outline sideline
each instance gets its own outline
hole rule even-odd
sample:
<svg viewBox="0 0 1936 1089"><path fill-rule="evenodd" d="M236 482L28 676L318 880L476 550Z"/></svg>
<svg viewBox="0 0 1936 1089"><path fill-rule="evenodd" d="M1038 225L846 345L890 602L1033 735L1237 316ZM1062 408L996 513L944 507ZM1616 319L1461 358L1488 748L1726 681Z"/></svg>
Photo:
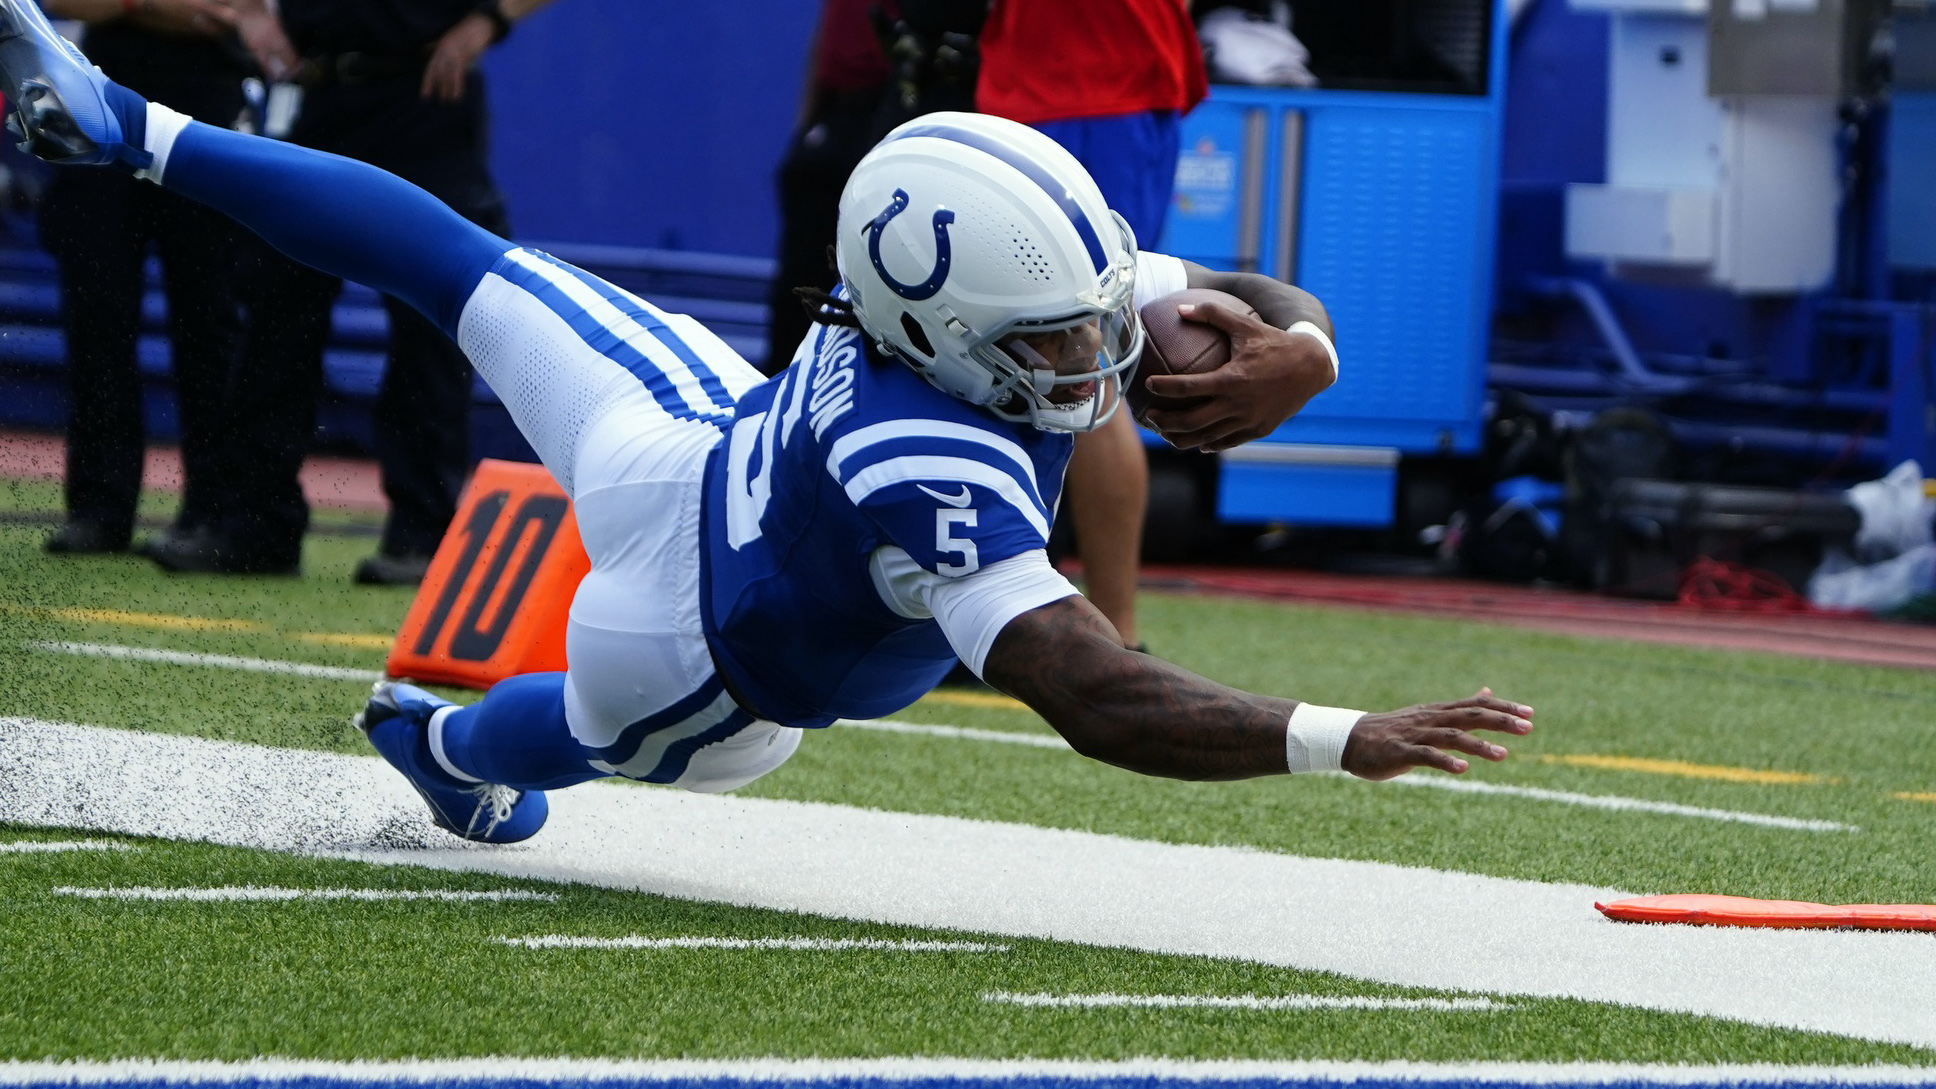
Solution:
<svg viewBox="0 0 1936 1089"><path fill-rule="evenodd" d="M382 671L326 666L257 658L117 645L74 642L31 641L24 645L33 650L70 655L188 666L225 668L245 671L370 683L383 679Z"/></svg>
<svg viewBox="0 0 1936 1089"><path fill-rule="evenodd" d="M1600 917L1591 904L1633 895L1624 890L1506 879L1358 861L1306 858L1241 848L1163 844L1098 834L974 820L593 783L553 794L551 822L539 838L508 848L479 848L435 831L411 788L379 760L12 718L0 720L0 820L328 854L332 857L560 882L899 925L1223 958L1329 972L1404 986L1500 995L1574 998L1936 1048L1936 945L1923 934L1624 925Z"/></svg>

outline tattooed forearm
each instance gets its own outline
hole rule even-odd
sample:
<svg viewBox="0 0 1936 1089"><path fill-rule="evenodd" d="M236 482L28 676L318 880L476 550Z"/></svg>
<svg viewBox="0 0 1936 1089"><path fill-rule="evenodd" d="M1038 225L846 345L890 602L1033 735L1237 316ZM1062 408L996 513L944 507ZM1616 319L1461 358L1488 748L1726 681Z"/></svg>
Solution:
<svg viewBox="0 0 1936 1089"><path fill-rule="evenodd" d="M1036 709L1082 754L1142 773L1191 780L1240 779L1286 771L1284 729L1294 701L1252 695L1220 685L1156 658L1122 649L1106 620L1084 598L1070 597L1021 615L1001 631L983 667L986 680Z"/></svg>

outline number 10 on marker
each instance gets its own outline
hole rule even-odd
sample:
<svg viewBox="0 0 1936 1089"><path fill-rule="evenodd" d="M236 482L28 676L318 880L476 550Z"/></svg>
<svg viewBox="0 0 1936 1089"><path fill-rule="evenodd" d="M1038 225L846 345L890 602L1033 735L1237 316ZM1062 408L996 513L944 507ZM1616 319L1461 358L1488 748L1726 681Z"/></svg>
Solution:
<svg viewBox="0 0 1936 1089"><path fill-rule="evenodd" d="M566 496L542 466L489 460L480 462L393 645L386 668L391 675L483 689L514 674L565 669L564 638L570 599L589 567Z"/></svg>

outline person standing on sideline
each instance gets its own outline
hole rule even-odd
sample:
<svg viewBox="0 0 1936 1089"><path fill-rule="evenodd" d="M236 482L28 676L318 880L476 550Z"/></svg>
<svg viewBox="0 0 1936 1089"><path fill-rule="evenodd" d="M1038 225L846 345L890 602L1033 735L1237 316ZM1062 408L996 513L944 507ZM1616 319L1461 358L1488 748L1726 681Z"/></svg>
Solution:
<svg viewBox="0 0 1936 1089"><path fill-rule="evenodd" d="M209 208L125 176L100 172L62 172L55 176L40 208L40 239L57 263L68 385L64 523L45 540L46 551L58 554L117 552L130 547L145 458L144 394L137 358L146 261L151 245L159 259L165 295L185 486L173 532L191 533L213 517L214 493L226 469L220 458L221 409L240 325L234 289L234 263L239 237L233 222ZM85 24L82 43L110 78L205 123L231 128L241 121L249 59L232 38L232 10L218 0L46 0L49 14Z"/></svg>
<svg viewBox="0 0 1936 1089"><path fill-rule="evenodd" d="M840 194L854 166L893 127L924 112L973 109L976 58L973 41L985 0L823 0L811 49L798 122L775 178L779 217L778 267L769 294L768 345L763 372L772 376L789 364L812 322L795 293L799 287L831 288L837 278L827 258L833 241Z"/></svg>
<svg viewBox="0 0 1936 1089"><path fill-rule="evenodd" d="M1028 124L1057 141L1086 168L1111 208L1127 220L1140 247L1156 247L1171 196L1179 147L1180 117L1205 97L1207 85L1200 46L1184 0L1093 0L1079 5L1047 0L993 0L979 39L982 60L975 107L982 112ZM1079 439L1068 472L1068 510L1082 563L1086 595L1117 628L1127 646L1141 647L1134 611L1149 482L1146 453L1132 419L1121 413L1105 427Z"/></svg>
<svg viewBox="0 0 1936 1089"><path fill-rule="evenodd" d="M776 274L769 290L766 373L773 374L787 366L812 323L792 292L797 285L831 288L836 278L828 263L825 249L832 243L839 195L851 170L876 141L890 70L868 16L874 0L824 0L807 60L807 71L798 120L775 178L779 224Z"/></svg>
<svg viewBox="0 0 1936 1089"><path fill-rule="evenodd" d="M303 93L288 138L291 142L374 164L419 185L478 225L500 235L509 231L504 203L488 168L489 121L478 58L546 0L281 0L276 13L286 38L256 50L290 71ZM236 425L229 438L229 458L237 467L216 525L156 552L156 561L173 572L295 573L310 512L298 482L323 387L323 357L342 280L296 263L260 244L251 247L245 297L251 320L231 398ZM390 505L376 554L361 560L353 577L361 583L413 585L420 581L448 525L469 467L473 371L460 349L412 308L386 295L391 340L372 420L383 488Z"/></svg>

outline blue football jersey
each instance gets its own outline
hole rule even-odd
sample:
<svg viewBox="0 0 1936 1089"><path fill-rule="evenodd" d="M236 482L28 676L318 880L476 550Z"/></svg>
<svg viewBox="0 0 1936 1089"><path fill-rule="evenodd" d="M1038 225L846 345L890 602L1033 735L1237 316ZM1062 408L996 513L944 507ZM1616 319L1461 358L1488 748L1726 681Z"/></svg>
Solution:
<svg viewBox="0 0 1936 1089"><path fill-rule="evenodd" d="M931 689L950 669L956 657L936 622L899 615L884 602L869 566L876 549L898 547L927 572L958 577L1046 545L1073 437L1005 420L933 388L905 365L872 351L858 330L816 325L810 355L739 399L732 428L710 455L705 485L702 597L707 638L720 670L760 714L792 727L823 727L838 718L872 718L901 709Z"/></svg>

